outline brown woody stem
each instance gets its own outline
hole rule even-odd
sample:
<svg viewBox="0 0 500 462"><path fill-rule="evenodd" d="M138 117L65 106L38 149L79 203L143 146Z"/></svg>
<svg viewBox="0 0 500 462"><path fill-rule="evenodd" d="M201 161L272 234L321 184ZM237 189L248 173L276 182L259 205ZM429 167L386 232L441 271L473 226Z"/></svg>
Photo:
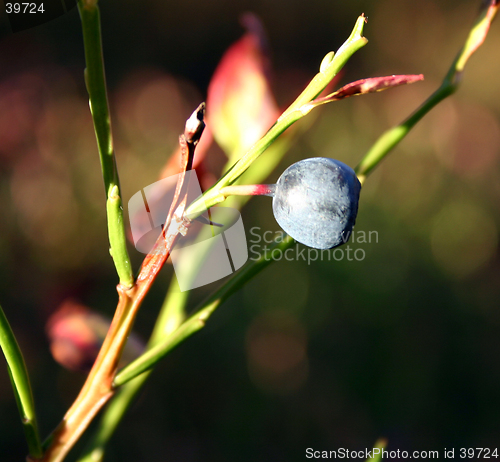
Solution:
<svg viewBox="0 0 500 462"><path fill-rule="evenodd" d="M187 121L185 131L180 140L181 148L183 152L181 168L173 201L167 217L165 226L153 249L144 259L138 278L130 289L120 283L117 287L119 299L113 320L96 360L77 398L67 412L62 421L49 438L47 443L48 447L43 457L37 461L46 462L62 462L94 417L115 392L113 381L122 352L141 304L159 272L168 258L177 238L183 227L187 229L190 223L184 216L187 193L181 200L186 169L191 168L195 149L203 131L203 124L204 105L200 105L191 118Z"/></svg>

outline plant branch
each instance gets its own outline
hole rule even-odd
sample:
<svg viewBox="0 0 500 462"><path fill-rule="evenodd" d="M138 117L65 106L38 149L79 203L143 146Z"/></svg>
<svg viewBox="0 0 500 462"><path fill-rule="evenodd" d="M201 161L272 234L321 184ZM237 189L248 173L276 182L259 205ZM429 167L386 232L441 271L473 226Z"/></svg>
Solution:
<svg viewBox="0 0 500 462"><path fill-rule="evenodd" d="M463 47L453 62L440 87L412 114L400 124L384 132L370 149L355 169L358 178L362 184L367 176L382 160L408 133L428 112L444 99L455 92L459 85L467 61L485 40L491 24L498 10L499 6L496 0L492 0L482 8L469 34Z"/></svg>
<svg viewBox="0 0 500 462"><path fill-rule="evenodd" d="M38 429L33 396L25 361L14 334L1 306L0 307L0 346L7 362L7 367L24 429L26 439L28 444L30 457L34 460L39 459L42 455L42 449Z"/></svg>
<svg viewBox="0 0 500 462"><path fill-rule="evenodd" d="M114 386L121 386L141 374L150 369L170 351L188 337L205 326L206 322L211 315L220 304L224 302L227 298L238 290L254 276L265 268L273 261L272 254L275 249L283 251L291 246L296 242L288 235L285 239L270 246L258 260L250 260L236 273L217 290L203 302L199 306L194 314L179 326L172 334L163 337L161 341L123 369L117 373L114 382Z"/></svg>
<svg viewBox="0 0 500 462"><path fill-rule="evenodd" d="M225 196L220 193L221 189L234 183L265 150L289 127L305 115L300 109L303 105L316 97L338 73L353 54L367 43L367 39L362 36L364 26L366 19L362 14L357 20L351 35L335 54L331 52L326 55L321 64L320 71L301 94L284 112L277 121L261 139L225 173L219 181L201 196L190 204L186 211L186 215L192 220L212 206L225 200Z"/></svg>
<svg viewBox="0 0 500 462"><path fill-rule="evenodd" d="M388 443L386 439L385 438L381 438L374 443L373 449L377 449L377 453L376 455L374 450L373 453L374 451L373 457L369 458L366 462L380 462L382 459L383 450L385 449Z"/></svg>
<svg viewBox="0 0 500 462"><path fill-rule="evenodd" d="M78 6L81 18L86 62L85 78L89 97L89 102L96 136L107 200L107 216L110 250L121 284L127 287L132 287L134 280L130 260L127 249L122 204L118 174L114 152L103 59L99 9L97 5L97 0L78 0Z"/></svg>
<svg viewBox="0 0 500 462"><path fill-rule="evenodd" d="M105 448L132 402L150 375L151 371L134 379L118 390L103 412L99 425L89 442L84 453L78 460L78 462L102 462L105 454Z"/></svg>
<svg viewBox="0 0 500 462"><path fill-rule="evenodd" d="M328 53L324 58L320 66L320 71L313 79L303 92L299 96L285 111L278 120L278 122L292 112L298 110L304 105L308 103L319 95L344 66L352 55L369 41L362 35L364 26L367 22L367 18L362 14L357 20L350 36L338 50L336 54L333 52Z"/></svg>
<svg viewBox="0 0 500 462"><path fill-rule="evenodd" d="M148 371L132 380L123 386L119 388L115 395L105 409L98 425L78 462L102 462L105 452L105 448L132 402L149 377L152 371ZM189 291L180 292L175 278L172 278L169 289L148 344L147 349L151 348L156 344L165 336L176 330L184 319L184 309L187 302Z"/></svg>
<svg viewBox="0 0 500 462"><path fill-rule="evenodd" d="M135 284L130 288L120 284L117 286L119 301L112 323L94 364L77 398L47 442L47 450L42 460L44 462L61 462L103 405L111 398L115 391L113 381L121 354L131 330L139 308L144 298L169 255L179 234L190 225L182 218L187 197L187 192L181 200L183 189L186 169L191 167L195 149L203 130L204 105L200 105L191 118L187 121L185 131L180 140L182 151L182 163L172 204L167 217L165 225L151 253L146 256Z"/></svg>
<svg viewBox="0 0 500 462"><path fill-rule="evenodd" d="M118 383L124 383L108 405L96 430L84 453L78 462L101 462L104 455L106 445L112 436L122 418L140 389L152 373L152 369L140 373L132 368L127 374L138 375L131 379L126 376L116 377ZM293 239L288 238L283 242L274 244L258 262L250 261L237 273L198 307L196 315L188 320L193 326L184 329L193 333L203 326L210 314L232 294L268 265L272 261L272 251L277 248L283 251L294 243ZM160 355L154 359L158 361L183 339L177 333L173 339L172 337L184 320L184 310L189 292L179 292L172 289L177 285L173 279L169 291L148 344L148 352L159 345L156 351L161 351ZM140 367L144 368L144 364L141 359ZM143 360L151 360L146 356ZM150 367L154 366L154 360Z"/></svg>

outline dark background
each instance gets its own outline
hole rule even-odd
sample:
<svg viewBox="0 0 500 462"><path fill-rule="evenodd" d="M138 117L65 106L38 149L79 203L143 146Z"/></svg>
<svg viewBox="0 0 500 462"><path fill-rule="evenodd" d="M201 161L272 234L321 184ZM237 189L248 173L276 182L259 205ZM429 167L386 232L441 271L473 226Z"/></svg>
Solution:
<svg viewBox="0 0 500 462"><path fill-rule="evenodd" d="M107 461L302 461L307 447L322 450L371 448L378 437L388 437L389 449L442 451L446 448L496 447L500 440L500 262L498 246L500 219L500 96L499 23L494 23L486 43L469 62L460 91L428 115L367 181L363 188L356 230L376 231L379 240L351 245L366 252L363 261L276 262L218 309L206 327L162 361L109 446ZM209 1L102 1L103 40L118 163L125 200L157 178L190 112L204 99L210 77L224 51L243 34L238 19L247 10L259 15L268 33L276 98L280 106L288 105L315 73L323 56L343 43L360 12L370 18L364 32L369 42L347 65L341 82L385 74L425 73L425 83L328 105L294 144L271 180L296 159L317 156L333 157L354 166L383 131L401 120L438 86L473 22L480 2L446 0L407 2L395 0L338 2L321 0ZM69 296L110 317L116 302L116 275L108 254L102 182L83 78L84 58L78 11L36 28L11 34L5 15L0 15L0 300L25 354L32 380L42 435L46 435L58 423L84 380L84 374L67 371L52 360L44 328L48 318ZM0 459L22 461L27 451L7 372L0 367ZM168 266L146 300L135 326L138 334L147 339L173 271ZM254 198L243 211L244 226L278 231L267 198ZM193 290L190 307L209 292L212 286ZM130 247L136 269L142 257Z"/></svg>

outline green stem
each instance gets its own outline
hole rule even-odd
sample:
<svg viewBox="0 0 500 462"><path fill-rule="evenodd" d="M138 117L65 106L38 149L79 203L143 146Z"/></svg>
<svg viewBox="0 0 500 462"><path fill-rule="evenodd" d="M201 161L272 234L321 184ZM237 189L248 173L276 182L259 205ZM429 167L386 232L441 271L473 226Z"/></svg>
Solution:
<svg viewBox="0 0 500 462"><path fill-rule="evenodd" d="M176 345L185 338L202 327L210 315L220 304L272 261L272 250L279 248L284 250L294 243L293 239L287 238L282 242L274 245L256 262L250 261L200 306L199 311L185 323L181 324L184 317L184 309L187 302L189 292L179 292L175 290L176 283L172 281L168 294L156 323L153 333L148 344L148 352L122 370L125 374L115 378L115 386L123 385L105 410L98 427L87 447L85 452L78 462L102 462L106 445L110 440L122 418L137 394L149 377L152 371L145 368L151 367ZM156 353L150 358L153 348ZM182 328L180 335L177 331Z"/></svg>
<svg viewBox="0 0 500 462"><path fill-rule="evenodd" d="M185 339L204 326L205 322L208 318L215 307L210 306L198 313L180 326L177 330L166 338L166 340L160 343L149 350L127 366L116 375L113 383L115 387L121 386L141 374L150 369L165 355Z"/></svg>
<svg viewBox="0 0 500 462"><path fill-rule="evenodd" d="M0 346L6 359L10 378L13 388L25 433L25 436L28 444L30 457L33 459L41 458L43 454L38 430L34 403L32 391L26 366L22 353L9 323L1 306L0 307Z"/></svg>
<svg viewBox="0 0 500 462"><path fill-rule="evenodd" d="M320 71L296 100L289 106L265 135L221 177L219 181L191 204L186 210L186 215L193 220L207 209L225 200L224 195L219 190L234 183L267 148L289 127L309 112L310 108L306 111L301 110L302 106L316 97L338 73L353 54L367 43L367 39L362 36L363 28L366 20L365 16L360 16L357 20L351 35L339 49L336 54L330 53L326 55L320 67Z"/></svg>
<svg viewBox="0 0 500 462"><path fill-rule="evenodd" d="M368 462L380 462L382 459L382 451L386 448L387 444L387 440L385 438L381 438L374 443L373 449L377 449L377 453L376 454L374 450L373 452L373 456L365 461Z"/></svg>
<svg viewBox="0 0 500 462"><path fill-rule="evenodd" d="M78 460L78 462L99 462L103 460L106 446L116 430L124 415L140 390L149 377L151 371L141 375L128 383L120 389L105 409L101 419L99 425L88 444L85 452Z"/></svg>
<svg viewBox="0 0 500 462"><path fill-rule="evenodd" d="M455 92L459 86L464 68L469 58L479 47L483 43L493 19L499 7L493 1L491 4L482 9L478 17L470 31L463 47L453 62L440 87L411 115L401 123L384 132L374 144L355 169L357 175L362 184L365 179L382 160L408 133L428 112L444 99Z"/></svg>
<svg viewBox="0 0 500 462"><path fill-rule="evenodd" d="M101 461L105 446L132 400L149 376L151 367L176 345L193 333L202 328L211 313L228 297L255 274L272 262L271 251L278 247L286 248L292 244L293 240L289 239L273 247L256 262L249 262L222 287L203 303L197 313L182 324L187 293L176 293L181 299L172 296L171 290L159 318L149 344L150 349L142 356L122 370L115 379L115 386L124 384L106 410L97 432L91 443L91 448L79 462ZM362 36L364 18L360 16L350 37L336 54L329 53L322 62L320 72L301 95L283 114L265 137L261 140L241 159L237 162L215 186L190 206L187 213L192 217L204 209L224 200L221 196L221 189L235 182L257 157L265 151L275 139L291 125L305 115L301 110L302 106L316 97L341 68L352 54L367 42ZM464 48L468 54L462 52L455 61L455 68L450 71L442 85L415 113L399 126L395 127L382 136L358 167L358 174L366 175L408 132L428 111L456 89L458 74L480 39L482 31L477 28L469 35L468 44Z"/></svg>
<svg viewBox="0 0 500 462"><path fill-rule="evenodd" d="M349 37L339 49L335 55L333 52L328 53L324 58L320 66L320 72L317 74L306 88L292 104L287 108L278 121L285 117L291 112L300 109L303 105L308 103L319 95L344 66L353 54L366 44L368 40L362 36L364 27L367 21L364 15L358 17L354 27Z"/></svg>
<svg viewBox="0 0 500 462"><path fill-rule="evenodd" d="M110 244L110 250L121 284L127 287L132 287L134 280L130 260L127 249L119 180L113 145L102 50L100 15L96 0L78 0L78 6L81 18L86 62L85 77L100 159L107 200L108 233Z"/></svg>
<svg viewBox="0 0 500 462"><path fill-rule="evenodd" d="M365 178L381 161L408 133L428 112L440 102L455 91L456 87L446 83L433 93L413 114L400 124L395 126L383 133L370 149L355 169L357 175L362 183Z"/></svg>
<svg viewBox="0 0 500 462"><path fill-rule="evenodd" d="M100 422L87 446L85 451L78 462L98 462L103 460L106 446L116 430L119 424L140 390L148 379L152 371L147 371L124 385L118 391L104 411ZM176 330L185 318L184 310L188 299L189 291L180 292L175 278L172 278L169 289L148 344L147 350L158 344L161 339Z"/></svg>
<svg viewBox="0 0 500 462"><path fill-rule="evenodd" d="M117 373L114 382L114 386L121 386L151 368L170 351L185 339L197 331L204 327L205 323L218 306L250 280L254 276L265 268L273 261L272 252L276 249L283 251L293 245L295 241L292 238L288 237L282 241L273 245L257 260L250 260L221 287L200 305L195 314L190 317L175 331L123 369Z"/></svg>

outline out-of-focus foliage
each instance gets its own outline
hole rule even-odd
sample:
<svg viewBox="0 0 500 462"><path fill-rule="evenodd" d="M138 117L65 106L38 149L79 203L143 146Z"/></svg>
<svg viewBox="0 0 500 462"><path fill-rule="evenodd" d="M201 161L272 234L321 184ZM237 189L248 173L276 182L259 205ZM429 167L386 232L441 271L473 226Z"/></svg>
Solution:
<svg viewBox="0 0 500 462"><path fill-rule="evenodd" d="M70 370L89 372L94 362L112 321L94 312L87 307L70 300L65 300L51 316L47 322L46 330L50 343L50 350L55 360L64 367ZM121 361L121 367L135 359L144 351L144 344L136 336L131 335L125 347Z"/></svg>
<svg viewBox="0 0 500 462"><path fill-rule="evenodd" d="M500 264L498 246L500 219L500 58L500 25L495 22L485 43L468 64L460 91L431 112L367 180L362 190L358 220L351 242L329 258L299 245L291 262L281 258L217 311L205 329L176 350L159 366L137 406L131 410L113 441L108 460L171 461L304 461L306 449L368 448L380 437L388 437L388 449L414 450L493 446L500 441ZM364 12L370 18L364 32L370 42L348 63L341 83L378 75L425 73L425 82L322 107L313 125L299 137L268 182L274 181L287 166L304 157L327 156L354 166L382 131L401 120L436 88L463 41L478 9L475 2L443 0L414 2L392 0L340 2L311 1L171 2L102 1L103 38L118 165L125 204L137 190L157 180L182 131L185 119L205 96L211 74L223 53L243 32L237 18L248 9L259 15L268 33L273 66L273 90L281 108L293 100L317 70L322 57L343 42L358 14ZM109 317L116 303L115 276L107 245L102 179L83 79L83 52L77 11L36 29L0 38L0 300L23 349L32 375L42 434L54 428L75 396L84 377L61 369L51 358L43 326L69 295ZM26 450L6 370L0 367L0 450L4 461L22 460ZM253 197L242 213L252 258L279 229L272 216L270 199ZM146 301L137 321L137 331L147 338L167 286L170 267ZM223 156L216 150L206 155L212 171L222 168ZM207 294L211 286L192 291L193 303ZM142 255L130 249L136 269Z"/></svg>

